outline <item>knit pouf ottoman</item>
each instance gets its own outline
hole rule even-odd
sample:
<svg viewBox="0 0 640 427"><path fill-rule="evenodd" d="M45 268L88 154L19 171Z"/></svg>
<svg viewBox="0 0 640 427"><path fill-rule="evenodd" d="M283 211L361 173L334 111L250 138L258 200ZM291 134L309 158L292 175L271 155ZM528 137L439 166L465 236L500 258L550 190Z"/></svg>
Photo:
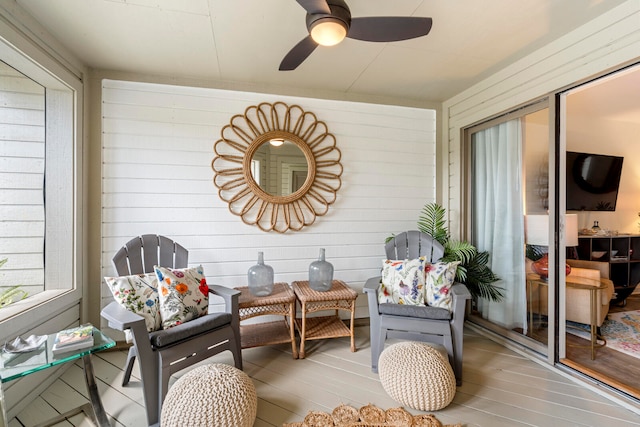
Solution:
<svg viewBox="0 0 640 427"><path fill-rule="evenodd" d="M234 367L226 364L211 364L195 368L177 380L169 389L163 404L161 412L161 427L182 427L186 426L195 427L252 427L255 420L257 408L257 397L254 385L248 375Z"/></svg>
<svg viewBox="0 0 640 427"><path fill-rule="evenodd" d="M387 347L380 355L378 366L381 383L388 395L405 406L424 411L433 411L441 409L450 404L454 397L456 390L456 379L452 368L449 363L445 347L417 342L400 342Z"/></svg>

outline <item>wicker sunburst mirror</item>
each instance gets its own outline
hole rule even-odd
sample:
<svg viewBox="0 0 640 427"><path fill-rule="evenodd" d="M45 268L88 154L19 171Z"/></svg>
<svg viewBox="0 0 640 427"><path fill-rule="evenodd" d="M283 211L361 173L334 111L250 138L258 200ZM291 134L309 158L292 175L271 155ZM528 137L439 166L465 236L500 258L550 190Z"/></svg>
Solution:
<svg viewBox="0 0 640 427"><path fill-rule="evenodd" d="M314 223L317 216L325 215L336 199L336 194L341 186L341 151L337 148L335 137L329 132L325 123L317 120L316 116L296 105L289 106L282 102L276 102L247 107L243 115L234 115L229 124L221 129L221 138L214 145L215 156L212 162L215 186L221 199L227 203L231 212L241 217L246 224L256 225L264 231L274 231L283 233L289 230L296 231Z"/></svg>

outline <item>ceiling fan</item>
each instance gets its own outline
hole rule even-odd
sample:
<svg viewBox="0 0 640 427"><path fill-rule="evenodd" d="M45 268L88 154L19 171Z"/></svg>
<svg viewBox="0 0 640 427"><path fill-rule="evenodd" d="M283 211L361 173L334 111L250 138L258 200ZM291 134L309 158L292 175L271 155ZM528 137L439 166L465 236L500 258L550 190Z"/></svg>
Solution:
<svg viewBox="0 0 640 427"><path fill-rule="evenodd" d="M281 62L279 70L284 71L294 70L315 50L318 45L331 46L338 44L346 37L359 40L375 42L389 42L409 39L427 35L432 28L432 19L423 17L360 17L352 18L349 8L344 0L295 0L307 11L306 22L309 35L303 39L290 50Z"/></svg>

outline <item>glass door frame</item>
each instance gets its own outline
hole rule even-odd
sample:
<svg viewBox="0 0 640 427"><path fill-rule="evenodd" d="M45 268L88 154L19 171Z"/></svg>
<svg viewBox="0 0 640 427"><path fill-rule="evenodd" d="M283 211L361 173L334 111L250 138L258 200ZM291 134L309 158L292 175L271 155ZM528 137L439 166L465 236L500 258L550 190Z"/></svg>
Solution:
<svg viewBox="0 0 640 427"><path fill-rule="evenodd" d="M551 345L546 345L517 332L500 327L478 316L472 316L470 320L501 339L505 338L505 343L512 341L520 345L537 357L543 357L551 366L558 362L558 351L564 348L564 325L556 319L564 318L564 308L562 304L556 304L556 301L564 302L565 276L561 275L558 267L566 262L566 251L559 251L561 238L564 243L564 230L560 231L560 218L564 218L565 190L562 186L566 178L558 171L563 170L564 160L564 142L560 140L559 118L556 114L558 110L558 95L550 94L505 113L469 127L463 130L462 163L463 170L471 171L471 134L517 118L522 118L529 114L548 109L548 178L549 204L548 208L550 217L549 238L549 257L550 271L548 291L548 319L547 342ZM471 205L472 174L468 171L465 175L465 184L463 209L462 213L463 223L462 236L472 236ZM556 182L561 186L559 192ZM557 337L563 337L560 341Z"/></svg>

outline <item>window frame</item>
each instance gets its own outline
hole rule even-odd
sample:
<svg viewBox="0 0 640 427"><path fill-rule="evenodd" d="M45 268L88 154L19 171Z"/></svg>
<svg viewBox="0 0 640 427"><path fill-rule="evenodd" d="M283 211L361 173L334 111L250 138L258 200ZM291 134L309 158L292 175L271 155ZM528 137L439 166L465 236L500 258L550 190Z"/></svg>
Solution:
<svg viewBox="0 0 640 427"><path fill-rule="evenodd" d="M13 26L0 16L0 58L4 62L45 88L45 167L47 203L45 217L46 224L45 231L45 290L24 300L13 303L0 311L0 340L7 339L30 330L81 301L83 294L84 273L82 251L83 244L82 191L82 141L83 84L81 79Z"/></svg>
<svg viewBox="0 0 640 427"><path fill-rule="evenodd" d="M471 165L471 142L472 134L514 119L520 119L528 115L548 109L549 141L549 153L553 152L555 145L555 141L552 136L555 131L555 118L554 98L552 94L547 94L494 116L473 124L462 129L462 157L464 184L463 234L468 240L472 235L472 193L471 189L473 177ZM555 355L554 332L558 318L556 313L549 312L549 318L548 345L541 344L521 334L500 327L487 320L475 315L469 317L470 322L478 325L506 339L522 345L528 349L545 358L549 363L553 363ZM549 248L550 264L559 255L554 246L550 244ZM555 307L555 295L548 286L548 301L549 307ZM549 179L549 198L554 197L551 187L555 183ZM553 201L549 200L549 209L555 209ZM524 176L522 182L527 182ZM551 165L551 156L549 160Z"/></svg>

